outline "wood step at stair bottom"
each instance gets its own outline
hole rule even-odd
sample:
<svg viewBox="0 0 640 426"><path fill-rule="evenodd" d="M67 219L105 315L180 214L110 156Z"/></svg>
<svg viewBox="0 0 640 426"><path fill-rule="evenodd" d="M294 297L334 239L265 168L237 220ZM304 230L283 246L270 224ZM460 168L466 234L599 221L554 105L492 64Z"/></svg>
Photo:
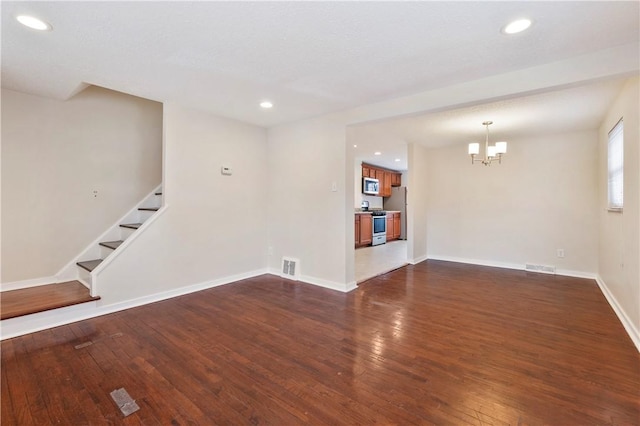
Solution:
<svg viewBox="0 0 640 426"><path fill-rule="evenodd" d="M132 223L128 224L121 224L118 226L125 228L133 229L137 229L143 224L141 223Z"/></svg>
<svg viewBox="0 0 640 426"><path fill-rule="evenodd" d="M121 240L118 240L116 241L108 241L100 242L99 245L111 249L115 250L116 249L125 241Z"/></svg>
<svg viewBox="0 0 640 426"><path fill-rule="evenodd" d="M69 281L69 282L50 284L22 289L2 292L0 300L0 319L3 320L60 308L93 301L101 299L98 297L92 297L88 288L78 281Z"/></svg>
<svg viewBox="0 0 640 426"><path fill-rule="evenodd" d="M77 262L77 265L82 268L90 272L94 270L103 260L104 259L94 259L96 260L92 260Z"/></svg>

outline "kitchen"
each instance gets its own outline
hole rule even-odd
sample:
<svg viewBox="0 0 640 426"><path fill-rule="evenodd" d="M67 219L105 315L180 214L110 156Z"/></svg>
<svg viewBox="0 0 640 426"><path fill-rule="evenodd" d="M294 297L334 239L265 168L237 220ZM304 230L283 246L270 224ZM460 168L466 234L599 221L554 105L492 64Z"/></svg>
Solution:
<svg viewBox="0 0 640 426"><path fill-rule="evenodd" d="M403 184L404 175L402 171L369 163L357 161L355 177L355 232L354 239L356 251L355 256L355 271L356 281L360 283L375 276L391 271L407 264L406 227L406 200L407 188Z"/></svg>

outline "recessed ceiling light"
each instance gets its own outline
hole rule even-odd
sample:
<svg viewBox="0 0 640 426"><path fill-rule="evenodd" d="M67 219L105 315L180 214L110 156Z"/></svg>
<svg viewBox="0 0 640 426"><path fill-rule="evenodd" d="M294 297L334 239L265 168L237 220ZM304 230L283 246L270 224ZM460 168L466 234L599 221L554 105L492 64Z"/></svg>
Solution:
<svg viewBox="0 0 640 426"><path fill-rule="evenodd" d="M377 151L373 153L375 154L374 155L378 156L381 155L381 152Z"/></svg>
<svg viewBox="0 0 640 426"><path fill-rule="evenodd" d="M515 34L523 31L527 29L532 25L532 21L528 19L521 19L512 22L507 25L503 28L502 32L506 34Z"/></svg>
<svg viewBox="0 0 640 426"><path fill-rule="evenodd" d="M398 158L397 157L394 161L396 162L400 162L401 160Z"/></svg>
<svg viewBox="0 0 640 426"><path fill-rule="evenodd" d="M16 17L17 21L26 26L33 29L41 31L50 31L52 28L52 26L46 22L32 16L26 15L20 15Z"/></svg>
<svg viewBox="0 0 640 426"><path fill-rule="evenodd" d="M260 103L260 107L265 108L263 109L268 109L273 107L273 106L272 102L268 101L264 101Z"/></svg>
<svg viewBox="0 0 640 426"><path fill-rule="evenodd" d="M355 144L352 146L355 148L357 148L357 145Z"/></svg>

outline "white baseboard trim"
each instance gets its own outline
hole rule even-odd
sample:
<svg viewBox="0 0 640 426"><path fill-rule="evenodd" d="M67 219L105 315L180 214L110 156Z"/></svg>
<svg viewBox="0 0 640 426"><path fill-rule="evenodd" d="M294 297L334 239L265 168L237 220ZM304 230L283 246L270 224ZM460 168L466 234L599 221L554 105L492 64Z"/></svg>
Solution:
<svg viewBox="0 0 640 426"><path fill-rule="evenodd" d="M422 256L419 257L407 261L412 265L415 265L428 259L430 258L426 255Z"/></svg>
<svg viewBox="0 0 640 426"><path fill-rule="evenodd" d="M556 275L566 276L571 277L589 279L593 280L597 280L597 274L593 272L574 271L572 270L557 269L556 271Z"/></svg>
<svg viewBox="0 0 640 426"><path fill-rule="evenodd" d="M524 265L504 262L486 260L472 259L447 256L433 255L429 255L426 257L430 260L436 260L470 264L482 266L494 267L520 270L524 270Z"/></svg>
<svg viewBox="0 0 640 426"><path fill-rule="evenodd" d="M301 275L300 281L310 284L342 292L348 292L354 289L349 287L349 285L347 284L340 283L309 276Z"/></svg>
<svg viewBox="0 0 640 426"><path fill-rule="evenodd" d="M339 283L326 280L314 277L303 275L300 276L299 280L294 280L289 277L284 275L280 273L279 269L273 268L269 268L267 273L292 281L296 281L303 282L309 284L342 292L349 292L357 288L357 286L355 282L344 284Z"/></svg>
<svg viewBox="0 0 640 426"><path fill-rule="evenodd" d="M346 284L346 288L345 292L350 292L356 289L357 289L358 286L356 281L353 281Z"/></svg>
<svg viewBox="0 0 640 426"><path fill-rule="evenodd" d="M101 301L91 302L15 318L0 321L0 340L3 340L88 319L176 297L211 288L266 274L269 271L265 268L218 279L186 286L133 299L108 305L100 305Z"/></svg>
<svg viewBox="0 0 640 426"><path fill-rule="evenodd" d="M525 271L525 265L522 264L485 260L462 258L446 256L429 255L427 259L434 260L449 261L453 262L478 265L481 266L495 267ZM598 274L591 272L576 271L561 269L556 269L555 275L566 276L580 278L591 279L596 280ZM539 271L527 271L534 273L542 273L552 275L554 275L554 273Z"/></svg>
<svg viewBox="0 0 640 426"><path fill-rule="evenodd" d="M640 333L626 314L617 301L614 295L611 293L603 279L597 274L596 281L607 301L612 308L639 352L640 352Z"/></svg>
<svg viewBox="0 0 640 426"><path fill-rule="evenodd" d="M54 276L44 277L24 280L4 283L0 283L0 292L29 288L48 284L57 283L58 279Z"/></svg>

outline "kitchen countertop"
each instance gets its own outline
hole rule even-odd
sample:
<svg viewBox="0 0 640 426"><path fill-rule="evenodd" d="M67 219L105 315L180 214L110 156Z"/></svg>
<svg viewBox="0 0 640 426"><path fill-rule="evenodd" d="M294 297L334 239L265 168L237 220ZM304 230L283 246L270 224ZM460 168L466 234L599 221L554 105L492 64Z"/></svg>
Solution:
<svg viewBox="0 0 640 426"><path fill-rule="evenodd" d="M355 214L372 214L373 211L371 210L369 211L355 211ZM386 210L386 213L400 213L400 211Z"/></svg>

